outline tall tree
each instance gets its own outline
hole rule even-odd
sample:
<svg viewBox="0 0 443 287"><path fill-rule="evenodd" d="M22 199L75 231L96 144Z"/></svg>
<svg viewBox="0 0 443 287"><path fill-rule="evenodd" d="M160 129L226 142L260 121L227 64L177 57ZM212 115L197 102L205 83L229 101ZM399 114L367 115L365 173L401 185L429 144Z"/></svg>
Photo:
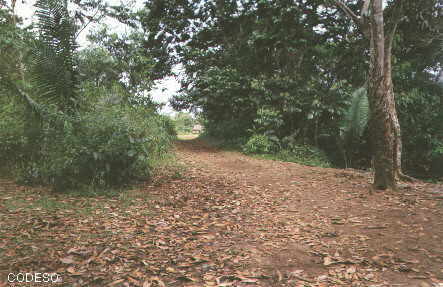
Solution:
<svg viewBox="0 0 443 287"><path fill-rule="evenodd" d="M374 187L377 189L396 189L396 183L398 179L407 177L401 172L401 158L402 154L401 131L396 109L394 95L392 77L392 47L394 38L398 25L402 19L402 14L403 6L401 1L390 7L396 12L392 14L388 26L385 22L383 7L383 0L367 0L363 1L361 13L358 17L349 7L339 0L335 0L336 5L342 9L355 23L359 27L363 34L369 41L370 61L369 70L368 93L370 112L370 130L372 135L373 157L373 163L375 171L374 180Z"/></svg>
<svg viewBox="0 0 443 287"><path fill-rule="evenodd" d="M148 35L145 47L158 59L158 67L167 68L176 63L181 63L186 75L182 84L182 90L171 102L176 109L199 108L207 121L207 132L211 131L212 124L224 131L239 131L233 136L247 136L260 109L270 107L277 110L283 117L284 124L279 129L278 135L282 139L289 136L305 142L322 145L319 136L337 137L342 132L340 124L344 116L343 110L349 106L350 91L367 83L369 91L371 112L370 119L371 135L365 130L359 141L359 156L364 157L358 167L369 165L371 153L375 154L374 159L376 174L374 184L378 189L395 188L396 180L408 178L401 170L402 141L396 107L400 98L394 101L393 79L396 86L396 94L404 95L417 85L403 79L421 78L438 68L441 46L437 39L439 31L424 31L422 27L439 25L438 0L405 1L323 0L293 1L232 0L216 1L150 0L145 3L146 9L140 15L141 25ZM367 150L366 138L374 139L372 152ZM343 11L355 21L350 21L343 15ZM217 129L216 134L228 137ZM403 13L409 18L404 21ZM403 109L402 114L409 113Z"/></svg>

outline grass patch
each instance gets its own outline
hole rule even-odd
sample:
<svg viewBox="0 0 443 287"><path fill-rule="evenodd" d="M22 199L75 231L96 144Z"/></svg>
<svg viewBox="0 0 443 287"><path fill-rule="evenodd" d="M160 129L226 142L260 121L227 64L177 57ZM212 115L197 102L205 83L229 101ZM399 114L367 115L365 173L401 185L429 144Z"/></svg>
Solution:
<svg viewBox="0 0 443 287"><path fill-rule="evenodd" d="M18 209L25 208L29 206L29 202L23 199L17 198L13 198L15 199L7 199L4 204L5 207L8 212L15 211Z"/></svg>
<svg viewBox="0 0 443 287"><path fill-rule="evenodd" d="M245 143L247 140L247 138L224 139L221 139L210 136L206 134L201 134L198 138L198 139L203 141L209 145L216 148L219 148L226 151L242 151L242 147Z"/></svg>
<svg viewBox="0 0 443 287"><path fill-rule="evenodd" d="M324 167L326 168L332 166L324 152L314 147L303 145L293 145L292 150L286 149L282 149L278 151L272 152L261 153L245 152L244 145L246 139L223 140L214 138L203 134L199 139L210 145L221 149L225 151L232 151L241 152L245 154L256 158L287 162L292 162L308 166Z"/></svg>
<svg viewBox="0 0 443 287"><path fill-rule="evenodd" d="M331 167L331 163L322 157L315 156L315 155L311 156L301 155L287 150L283 150L274 154L253 154L250 156L263 159L280 161L287 162L291 162L309 166L321 167L326 168Z"/></svg>
<svg viewBox="0 0 443 287"><path fill-rule="evenodd" d="M109 192L95 192L89 191L70 192L63 194L58 193L56 194L48 192L40 194L37 196L30 194L23 194L23 198L9 198L4 201L4 205L7 212L18 212L16 211L33 212L36 216L39 212L50 213L71 213L72 215L87 216L98 213L105 213L110 209L117 209L121 211L125 211L135 206L143 205L151 199L149 194L145 192L136 192L132 190L119 191ZM148 214L146 211L144 214Z"/></svg>
<svg viewBox="0 0 443 287"><path fill-rule="evenodd" d="M36 208L40 208L44 210L53 211L59 209L69 209L70 205L66 202L61 201L50 197L44 196L32 203L35 209Z"/></svg>
<svg viewBox="0 0 443 287"><path fill-rule="evenodd" d="M178 134L177 137L178 140L183 140L183 141L196 139L197 138L199 137L199 134Z"/></svg>
<svg viewBox="0 0 443 287"><path fill-rule="evenodd" d="M45 195L35 200L27 200L19 198L10 199L6 200L5 205L6 209L10 212L12 211L16 211L20 209L31 210L35 210L52 211L60 209L69 209L70 205L67 203Z"/></svg>

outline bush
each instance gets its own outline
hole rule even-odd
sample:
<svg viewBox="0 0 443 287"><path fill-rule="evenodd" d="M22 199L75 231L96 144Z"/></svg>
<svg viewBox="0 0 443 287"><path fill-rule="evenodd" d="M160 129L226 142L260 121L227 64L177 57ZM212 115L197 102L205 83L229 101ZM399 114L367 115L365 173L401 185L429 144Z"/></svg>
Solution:
<svg viewBox="0 0 443 287"><path fill-rule="evenodd" d="M267 136L266 135L254 134L249 139L245 145L243 145L243 152L247 153L248 154L254 153L255 154L264 154L271 153L277 150L275 145L271 139Z"/></svg>
<svg viewBox="0 0 443 287"><path fill-rule="evenodd" d="M32 141L40 143L33 149L32 155L24 158L22 164L17 166L20 172L21 179L27 183L35 183L53 186L57 190L62 190L86 187L112 187L125 185L134 180L149 178L154 163L166 155L171 145L174 135L169 121L153 112L148 112L144 109L139 108L123 107L119 104L110 106L100 106L93 110L84 114L81 118L70 118L63 114L52 113L50 119L45 122L38 139L28 137L26 141Z"/></svg>
<svg viewBox="0 0 443 287"><path fill-rule="evenodd" d="M17 109L13 102L5 102L0 104L0 156L1 168L3 172L11 172L10 166L13 165L17 158L19 158L22 153L25 140L23 132L24 129L23 112Z"/></svg>
<svg viewBox="0 0 443 287"><path fill-rule="evenodd" d="M436 147L432 150L431 154L431 158L430 171L433 176L443 179L443 142L439 142L435 144Z"/></svg>
<svg viewBox="0 0 443 287"><path fill-rule="evenodd" d="M398 107L403 143L403 167L405 172L415 177L427 178L432 177L439 177L443 176L443 156L438 152L441 148L443 140L442 134L443 126L443 111L441 103L441 96L443 89L434 83L427 85L421 84L420 88L413 89L396 98L396 103Z"/></svg>
<svg viewBox="0 0 443 287"><path fill-rule="evenodd" d="M280 141L276 137L263 135L254 134L243 147L243 152L247 154L260 154L269 159L273 159L290 162L294 162L306 165L313 166L330 167L331 165L325 153L319 149L308 145L297 144L288 137Z"/></svg>
<svg viewBox="0 0 443 287"><path fill-rule="evenodd" d="M304 165L313 166L327 167L331 167L331 163L330 163L326 154L321 150L312 146L306 145L293 145L291 149L284 149L280 151L276 154L276 158L280 160L285 161L299 163Z"/></svg>

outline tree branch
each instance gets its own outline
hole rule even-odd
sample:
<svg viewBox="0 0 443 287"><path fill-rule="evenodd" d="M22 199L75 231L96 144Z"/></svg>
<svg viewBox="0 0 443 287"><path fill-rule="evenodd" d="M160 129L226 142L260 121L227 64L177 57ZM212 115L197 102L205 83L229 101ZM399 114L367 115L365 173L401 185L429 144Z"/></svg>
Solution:
<svg viewBox="0 0 443 287"><path fill-rule="evenodd" d="M355 14L349 7L340 0L335 0L335 4L342 9L345 13L347 15L355 22L358 26L363 27L363 23L362 19ZM370 2L367 0L366 0L366 2Z"/></svg>
<svg viewBox="0 0 443 287"><path fill-rule="evenodd" d="M369 9L371 0L365 0L362 8L361 15L362 20L364 17L368 17L369 15Z"/></svg>
<svg viewBox="0 0 443 287"><path fill-rule="evenodd" d="M40 105L31 98L28 94L23 91L18 87L15 84L14 87L18 95L23 99L24 99L28 106L33 110L39 114L40 114Z"/></svg>
<svg viewBox="0 0 443 287"><path fill-rule="evenodd" d="M87 19L89 20L88 23L81 28L74 37L74 39L77 39L78 37L85 28L94 21L97 21L95 20L97 19L94 19L96 16L100 11L100 10L98 7L97 10L94 15ZM97 20L101 18L100 16Z"/></svg>
<svg viewBox="0 0 443 287"><path fill-rule="evenodd" d="M399 6L395 8L395 9L393 17L393 22L392 26L386 34L386 38L387 48L388 50L392 49L393 39L395 35L397 29L400 22L404 20L405 18L403 14L403 7L402 2L400 2Z"/></svg>

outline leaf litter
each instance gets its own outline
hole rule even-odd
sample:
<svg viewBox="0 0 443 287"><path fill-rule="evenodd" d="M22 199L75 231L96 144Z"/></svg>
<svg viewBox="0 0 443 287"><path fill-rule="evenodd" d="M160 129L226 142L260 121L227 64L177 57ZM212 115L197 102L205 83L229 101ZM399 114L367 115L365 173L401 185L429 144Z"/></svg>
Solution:
<svg viewBox="0 0 443 287"><path fill-rule="evenodd" d="M68 286L332 286L439 286L443 283L443 208L441 200L433 191L442 187L421 182L402 186L399 192L369 193L370 175L360 171L317 168L247 157L238 153L217 150L198 140L178 142L177 156L187 167L180 178L166 173L129 191L127 197L118 199L106 197L86 198L52 194L43 189L22 187L5 180L0 181L0 282L11 272L57 272L63 281L53 285ZM54 202L50 207L44 205L42 198Z"/></svg>

